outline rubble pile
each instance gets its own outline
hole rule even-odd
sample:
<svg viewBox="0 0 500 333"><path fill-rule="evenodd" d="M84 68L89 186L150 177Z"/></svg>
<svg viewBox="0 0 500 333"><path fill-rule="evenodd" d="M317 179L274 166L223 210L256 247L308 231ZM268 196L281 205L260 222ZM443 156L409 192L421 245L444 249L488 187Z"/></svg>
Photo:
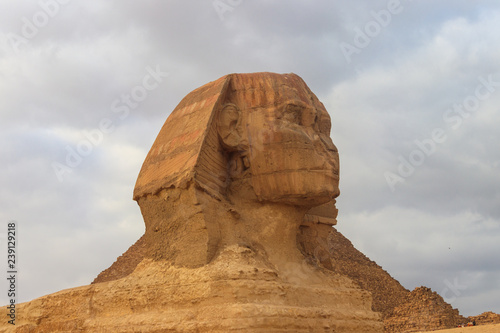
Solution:
<svg viewBox="0 0 500 333"><path fill-rule="evenodd" d="M472 316L468 317L468 321L471 322L475 322L477 326L478 325L495 324L500 323L500 315L490 311L488 311L476 316Z"/></svg>
<svg viewBox="0 0 500 333"><path fill-rule="evenodd" d="M451 305L445 302L443 298L437 293L426 287L418 287L408 294L402 304L396 307L388 317L384 321L385 331L390 333L429 331L441 329L452 328L462 323L467 322L467 318L460 315L457 309L453 309Z"/></svg>

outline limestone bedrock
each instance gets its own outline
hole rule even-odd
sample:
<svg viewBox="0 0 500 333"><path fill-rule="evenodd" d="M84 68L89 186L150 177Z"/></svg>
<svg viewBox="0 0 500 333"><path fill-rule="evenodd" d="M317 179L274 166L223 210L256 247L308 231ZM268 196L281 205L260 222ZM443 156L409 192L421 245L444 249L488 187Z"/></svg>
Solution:
<svg viewBox="0 0 500 333"><path fill-rule="evenodd" d="M371 310L372 296L349 279L323 267L319 261L307 260L302 253L316 242L306 237L315 233L300 233L300 250L297 241L301 225L310 228L336 224L335 198L339 195L339 154L330 137L331 121L326 109L301 78L295 74L251 73L226 75L189 93L168 117L146 158L137 179L133 197L139 205L146 225L145 235L111 266L98 276L92 285L67 290L19 305L19 313L29 309L21 316L19 329L31 331L212 332L382 332L381 315Z"/></svg>

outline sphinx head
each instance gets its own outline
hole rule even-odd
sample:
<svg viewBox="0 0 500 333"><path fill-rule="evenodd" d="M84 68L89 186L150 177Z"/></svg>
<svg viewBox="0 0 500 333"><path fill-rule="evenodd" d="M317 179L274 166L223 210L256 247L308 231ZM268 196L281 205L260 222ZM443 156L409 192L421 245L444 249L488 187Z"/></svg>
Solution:
<svg viewBox="0 0 500 333"><path fill-rule="evenodd" d="M228 194L235 196L241 195L262 202L275 202L313 207L329 201L339 195L339 159L337 150L330 137L331 120L325 108L300 77L294 74L253 73L249 74L230 74L195 90L186 96L168 118L160 132L144 163L138 178L134 192L135 199L172 187L176 188L192 182L222 201Z"/></svg>
<svg viewBox="0 0 500 333"><path fill-rule="evenodd" d="M134 199L138 202L146 224L145 236L153 247L147 251L155 258L170 258L180 265L195 266L208 262L227 244L248 244L256 248L260 246L270 253L284 251L270 250L277 243L295 251L296 236L300 223L319 222L335 225L336 210L333 199L339 195L339 159L337 150L329 136L331 124L329 116L323 105L309 89L302 79L294 74L253 73L249 74L230 74L190 92L168 117L145 160L134 188Z"/></svg>
<svg viewBox="0 0 500 333"><path fill-rule="evenodd" d="M323 105L298 76L293 74L280 75L271 73L258 74L236 74L232 77L224 101L217 111L217 129L221 145L228 155L229 170L228 174L231 193L236 196L241 188L252 188L244 194L254 194L256 200L267 202L275 202L305 206L314 206L328 202L339 195L339 161L338 152L330 137L331 120Z"/></svg>

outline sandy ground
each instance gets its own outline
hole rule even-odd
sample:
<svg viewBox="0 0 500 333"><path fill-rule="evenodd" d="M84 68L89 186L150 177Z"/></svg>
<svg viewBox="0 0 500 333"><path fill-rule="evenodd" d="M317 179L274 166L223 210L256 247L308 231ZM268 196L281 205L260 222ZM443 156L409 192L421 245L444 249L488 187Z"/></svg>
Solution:
<svg viewBox="0 0 500 333"><path fill-rule="evenodd" d="M500 333L500 324L494 324L492 325L482 325L470 327L460 328L455 328L443 330L433 331L431 332L442 333Z"/></svg>

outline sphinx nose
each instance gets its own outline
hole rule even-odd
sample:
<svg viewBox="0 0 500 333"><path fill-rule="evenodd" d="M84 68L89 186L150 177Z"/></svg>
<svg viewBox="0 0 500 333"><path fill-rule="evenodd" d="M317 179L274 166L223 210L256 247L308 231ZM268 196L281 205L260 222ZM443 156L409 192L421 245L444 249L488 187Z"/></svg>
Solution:
<svg viewBox="0 0 500 333"><path fill-rule="evenodd" d="M330 137L326 135L322 134L319 135L321 141L324 145L327 150L330 151L337 153L338 153L338 149L337 148Z"/></svg>
<svg viewBox="0 0 500 333"><path fill-rule="evenodd" d="M323 151L325 150L329 152L338 153L338 149L337 148L330 137L326 134L318 133L312 129L307 129L305 132L307 136L312 143L314 144L315 148Z"/></svg>
<svg viewBox="0 0 500 333"><path fill-rule="evenodd" d="M330 137L324 134L319 134L319 140L316 141L315 144L317 148L326 153L327 157L325 161L325 166L324 164L325 169L332 169L335 174L339 175L339 167L338 150ZM322 146L320 147L317 146Z"/></svg>

